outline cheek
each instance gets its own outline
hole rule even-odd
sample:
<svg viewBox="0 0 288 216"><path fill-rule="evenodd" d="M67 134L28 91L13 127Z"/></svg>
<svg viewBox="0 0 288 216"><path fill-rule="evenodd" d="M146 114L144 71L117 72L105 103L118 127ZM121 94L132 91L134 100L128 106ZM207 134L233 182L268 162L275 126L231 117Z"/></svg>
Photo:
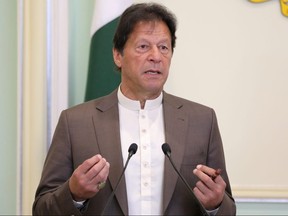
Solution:
<svg viewBox="0 0 288 216"><path fill-rule="evenodd" d="M171 62L171 58L168 58L163 61L164 63L165 70L166 70L168 74L169 71Z"/></svg>
<svg viewBox="0 0 288 216"><path fill-rule="evenodd" d="M141 67L143 67L144 62L143 58L141 58L137 56L133 56L131 57L126 59L125 64L126 67L134 70L135 72L141 69Z"/></svg>

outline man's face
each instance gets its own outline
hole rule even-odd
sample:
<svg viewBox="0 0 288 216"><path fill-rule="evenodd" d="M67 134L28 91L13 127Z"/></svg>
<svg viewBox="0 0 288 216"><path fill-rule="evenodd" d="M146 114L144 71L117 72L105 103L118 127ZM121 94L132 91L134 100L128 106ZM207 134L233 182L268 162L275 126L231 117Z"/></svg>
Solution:
<svg viewBox="0 0 288 216"><path fill-rule="evenodd" d="M170 32L166 24L161 21L154 21L152 22L139 22L135 27L133 31L130 35L126 43L122 54L115 50L113 50L114 60L116 64L121 70L122 81L121 85L121 89L124 95L134 100L147 99L152 99L158 96L163 89L163 86L167 79L169 71L172 55L171 39Z"/></svg>

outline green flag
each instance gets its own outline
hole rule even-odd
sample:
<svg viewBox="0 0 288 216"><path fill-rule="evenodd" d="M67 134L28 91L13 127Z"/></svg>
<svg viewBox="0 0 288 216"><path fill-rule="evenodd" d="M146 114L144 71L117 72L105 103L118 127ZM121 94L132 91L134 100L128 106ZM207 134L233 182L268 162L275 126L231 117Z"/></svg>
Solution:
<svg viewBox="0 0 288 216"><path fill-rule="evenodd" d="M116 69L114 65L113 57L112 52L113 43L112 43L119 17L126 8L132 4L132 0L96 0L95 3L94 15L92 23L91 32L91 38L90 51L88 72L86 90L85 97L85 101L97 98L108 94L114 90L119 84L121 80L120 73Z"/></svg>

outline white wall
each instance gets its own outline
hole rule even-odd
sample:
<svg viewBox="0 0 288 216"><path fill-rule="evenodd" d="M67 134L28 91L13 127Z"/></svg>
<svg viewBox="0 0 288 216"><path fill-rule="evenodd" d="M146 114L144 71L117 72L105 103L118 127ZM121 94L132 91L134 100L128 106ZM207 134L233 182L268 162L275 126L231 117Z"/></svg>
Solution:
<svg viewBox="0 0 288 216"><path fill-rule="evenodd" d="M288 37L287 26L288 18L281 15L278 1L272 1L258 5L245 1L236 1L226 0L209 2L203 1L185 1L164 0L156 2L162 3L175 12L179 22L178 39L171 71L170 78L167 83L166 90L177 95L211 106L216 109L225 149L228 169L233 190L235 197L282 197L287 198L287 173L284 166L288 162L285 156L287 140L287 104L285 95L288 90L286 84L288 80L285 69L287 44L284 40ZM70 85L70 105L81 103L84 98L90 40L89 36L92 13L92 0L86 1L74 0L70 2L71 17L69 51ZM273 206L271 211L279 211L281 205ZM258 211L262 209L263 205L259 207L256 203L253 207ZM245 207L249 215L251 206ZM287 205L283 211L287 210Z"/></svg>
<svg viewBox="0 0 288 216"><path fill-rule="evenodd" d="M241 1L221 0L217 1L173 0L157 0L174 11L179 20L178 39L170 76L166 86L166 90L177 95L202 103L215 108L223 138L227 164L235 197L281 197L288 198L288 187L286 165L288 161L286 156L288 140L287 126L288 114L286 95L288 91L287 58L288 18L281 15L279 1L270 1L260 4L253 4L246 0ZM1 169L1 176L0 214L16 214L16 142L17 82L16 78L17 70L17 1L7 0L0 0L0 26L2 30L0 44L1 79L0 92L2 102L0 107L1 123L1 155L0 159ZM90 37L90 19L92 18L93 0L69 0L74 29L70 33L70 48L69 65L71 70L70 79L70 105L82 102L84 98L88 60ZM263 212L274 214L288 211L287 204L273 204L245 203L240 205L240 213L249 214Z"/></svg>
<svg viewBox="0 0 288 216"><path fill-rule="evenodd" d="M288 46L288 18L281 14L279 1L272 1L260 4L254 4L248 1L233 1L229 0L209 1L191 1L157 0L172 10L178 18L178 26L176 47L169 78L166 87L166 91L212 107L216 110L224 144L228 170L235 197L288 197L288 172L284 171L288 162L286 155L288 151L288 84L287 54Z"/></svg>
<svg viewBox="0 0 288 216"><path fill-rule="evenodd" d="M224 0L214 1L196 1L155 0L165 5L175 13L178 19L177 43L170 73L170 77L166 85L166 91L212 107L216 110L224 144L228 169L233 190L236 197L283 197L288 198L288 172L283 171L288 161L286 156L288 140L288 111L287 95L288 91L287 57L288 19L281 14L279 1L270 1L260 4L254 4L247 0L239 1ZM72 88L75 93L69 97L74 99L71 105L83 102L86 80L80 81L77 85L77 79ZM74 71L76 75L83 74L83 70L87 70L88 61L82 57L88 54L82 49L82 53L75 54L74 59L81 56L82 71ZM87 46L85 38L89 40L88 29L86 34L82 33L82 40ZM80 4L78 0L74 0L75 5ZM77 18L87 23L87 19ZM133 0L137 3L143 1ZM90 11L87 16L92 16Z"/></svg>
<svg viewBox="0 0 288 216"><path fill-rule="evenodd" d="M286 154L288 141L287 136L287 100L285 96L288 92L287 85L287 54L288 18L283 16L280 12L279 1L270 1L260 4L254 4L246 0L241 1L221 0L217 1L173 0L159 0L155 2L163 3L175 13L179 20L178 38L170 76L166 86L166 90L177 95L211 106L216 110L224 144L228 169L234 195L238 197L246 197L286 198L276 200L266 199L264 203L259 203L257 199L246 202L237 202L238 213L242 215L260 214L273 215L287 214L288 210L287 197L287 173L285 167L287 160ZM86 80L76 79L72 86L74 93L70 95L70 106L84 101L85 84ZM76 52L72 55L78 66L79 71L73 71L72 76L77 77L86 73L88 62L86 58L88 50L84 49L80 52ZM86 26L83 32L75 32L74 39L87 47L90 28ZM78 24L82 22L87 25L87 18L93 12L87 8L84 12L80 6L77 12L80 16L74 17ZM84 4L79 0L74 0L75 6ZM91 0L87 4L91 4Z"/></svg>
<svg viewBox="0 0 288 216"><path fill-rule="evenodd" d="M287 179L287 173L284 166L288 164L286 155L288 142L287 135L287 100L285 96L288 92L288 81L286 65L287 59L288 18L281 15L279 1L270 1L260 4L252 4L248 0L236 1L229 0L209 1L181 0L157 0L173 10L178 18L179 24L177 34L178 38L170 76L166 86L166 90L177 95L211 106L216 110L224 144L228 169L234 195L237 199L237 215L287 215L288 210ZM80 79L83 73L87 73L90 24L89 18L93 9L90 5L92 0L85 1L85 6L82 0L73 0L75 7L70 9L74 24L73 39L69 44L74 44L74 48L81 52L73 52L70 57L75 63L68 62L70 66L74 64L78 68L70 72L74 79L74 83L69 87L74 89L70 94L70 106L84 101L86 79ZM257 198L265 196L265 200L253 199L247 200L238 198ZM78 43L84 44L81 49L77 49ZM284 197L284 199L269 199L273 197ZM75 31L80 27L81 31Z"/></svg>

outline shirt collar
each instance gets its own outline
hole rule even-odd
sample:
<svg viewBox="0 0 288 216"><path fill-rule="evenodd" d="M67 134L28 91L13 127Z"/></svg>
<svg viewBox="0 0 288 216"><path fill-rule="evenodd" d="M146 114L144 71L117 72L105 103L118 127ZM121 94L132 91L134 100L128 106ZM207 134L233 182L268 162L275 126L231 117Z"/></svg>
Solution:
<svg viewBox="0 0 288 216"><path fill-rule="evenodd" d="M140 101L128 99L121 91L119 86L117 93L118 99L119 104L128 109L133 110L141 110L141 108ZM156 98L152 100L146 100L144 110L152 110L158 108L159 108L162 103L163 96L163 92L161 92L161 94Z"/></svg>

